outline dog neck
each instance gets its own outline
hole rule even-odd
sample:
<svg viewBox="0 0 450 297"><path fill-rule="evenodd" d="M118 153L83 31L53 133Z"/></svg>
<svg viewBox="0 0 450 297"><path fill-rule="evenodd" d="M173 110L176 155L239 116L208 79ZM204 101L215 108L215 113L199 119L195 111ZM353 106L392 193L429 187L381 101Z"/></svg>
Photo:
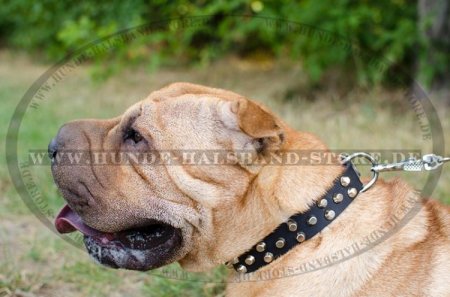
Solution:
<svg viewBox="0 0 450 297"><path fill-rule="evenodd" d="M322 164L314 166L281 166L276 173L271 170L261 171L255 182L255 186L250 196L264 202L266 197L272 204L262 209L266 209L264 221L274 219L272 224L264 224L273 228L268 231L266 230L264 235L260 235L259 240L246 252L230 261L227 266L241 273L253 272L270 263L275 259L280 257L291 249L304 241L313 237L334 220L354 199L362 186L357 174L354 170L352 165L345 166L345 171L343 175L339 174L344 170L344 166L332 162L332 164ZM303 147L310 142L312 147L323 147L323 145L318 145L317 140L307 134L302 137L309 137L308 141L301 139L303 146L302 150L312 154L319 150L309 151Z"/></svg>
<svg viewBox="0 0 450 297"><path fill-rule="evenodd" d="M346 209L353 201L363 186L359 179L359 177L351 162L345 165L346 169L342 175L334 181L333 186L323 195L306 211L290 216L288 220L281 224L273 231L256 244L249 250L238 257L227 263L227 267L233 268L240 273L244 273L253 272L270 263L275 259L282 256L293 248L307 240L312 238L326 227Z"/></svg>

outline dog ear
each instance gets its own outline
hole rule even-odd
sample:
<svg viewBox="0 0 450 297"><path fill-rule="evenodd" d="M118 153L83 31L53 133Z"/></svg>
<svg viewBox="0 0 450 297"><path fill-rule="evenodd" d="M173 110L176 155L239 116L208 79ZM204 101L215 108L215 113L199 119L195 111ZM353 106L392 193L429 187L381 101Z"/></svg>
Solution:
<svg viewBox="0 0 450 297"><path fill-rule="evenodd" d="M280 121L263 107L253 101L242 98L232 103L231 107L231 111L237 115L238 125L241 131L242 131L253 139L254 146L257 152L263 152L269 150L278 150L281 146L284 140L284 131L282 130Z"/></svg>

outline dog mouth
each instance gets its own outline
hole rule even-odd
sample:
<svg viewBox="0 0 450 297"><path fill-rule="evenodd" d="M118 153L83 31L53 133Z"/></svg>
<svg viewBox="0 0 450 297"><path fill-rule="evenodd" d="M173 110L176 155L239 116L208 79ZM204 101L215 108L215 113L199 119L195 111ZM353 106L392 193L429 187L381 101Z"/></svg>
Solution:
<svg viewBox="0 0 450 297"><path fill-rule="evenodd" d="M128 229L113 233L107 233L93 228L85 224L79 215L75 212L66 204L61 210L55 220L55 227L58 232L62 234L78 231L84 235L84 243L89 254L95 261L103 265L113 268L120 268L143 271L154 269L174 261L175 256L182 246L182 233L180 229L159 221L153 220L143 227Z"/></svg>

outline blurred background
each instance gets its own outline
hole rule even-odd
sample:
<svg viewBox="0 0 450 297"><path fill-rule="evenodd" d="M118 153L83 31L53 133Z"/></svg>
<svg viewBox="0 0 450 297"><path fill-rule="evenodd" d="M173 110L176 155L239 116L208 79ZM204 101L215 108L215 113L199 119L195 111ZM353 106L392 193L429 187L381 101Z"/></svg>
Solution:
<svg viewBox="0 0 450 297"><path fill-rule="evenodd" d="M432 152L433 140L426 137L423 127L427 117L421 116L411 105L411 91L419 86L424 89L440 120L430 125L442 125L446 137L450 128L450 69L449 0L389 1L314 1L310 0L296 1L112 1L108 3L85 1L76 4L53 0L33 1L5 0L0 6L0 134L2 141L0 153L4 157L6 132L15 108L30 86L53 65L71 54L75 57L87 52L91 53L80 65L65 71L60 80L46 92L37 109L28 109L23 115L18 138L18 156L21 164L26 164L29 150L44 149L63 123L78 118L108 118L120 114L133 103L144 98L152 91L176 81L185 81L232 90L264 103L295 128L317 134L334 150L418 150L424 153ZM111 270L95 265L83 250L64 241L36 219L16 192L6 166L8 160L2 156L0 172L0 296L223 296L226 271L221 267L210 273L188 275L189 281L173 280L148 273ZM64 203L52 181L50 169L44 165L28 168L49 222ZM444 168L433 197L450 205L450 168ZM389 180L399 175L420 191L429 176L424 173L393 173L382 176ZM129 29L132 37L106 46L121 30ZM104 51L94 51L91 43L102 39ZM170 269L181 271L175 263Z"/></svg>

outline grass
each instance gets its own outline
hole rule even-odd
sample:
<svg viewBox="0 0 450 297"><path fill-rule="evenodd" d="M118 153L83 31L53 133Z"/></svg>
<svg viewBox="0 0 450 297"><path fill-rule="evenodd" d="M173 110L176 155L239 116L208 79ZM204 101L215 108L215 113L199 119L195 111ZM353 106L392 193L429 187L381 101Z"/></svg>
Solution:
<svg viewBox="0 0 450 297"><path fill-rule="evenodd" d="M103 118L113 117L135 102L145 97L148 93L174 81L187 81L230 89L257 99L264 102L290 124L297 129L311 132L321 136L332 149L418 149L428 153L431 149L431 142L423 141L417 119L411 109L403 102L401 91L371 90L352 90L342 100L333 90L319 92L315 101L296 96L285 99L286 90L296 89L304 76L301 69L282 64L262 68L255 64L231 58L205 68L187 69L165 69L149 75L144 70L130 70L99 84L89 78L89 68L80 68L55 87L36 112L28 112L23 121L19 136L19 159L26 161L28 149L44 149L61 124L73 119L90 117ZM225 279L223 266L210 273L188 275L193 281L183 281L154 276L155 272L143 273L102 268L92 262L84 251L69 244L50 231L31 214L15 191L6 168L6 161L2 157L0 175L0 297L9 296L223 296L224 284L206 282ZM0 53L0 139L4 140L7 127L14 109L26 90L49 66L37 64L26 57L5 51ZM37 166L30 169L47 209L54 213L64 204L53 183L48 167ZM450 165L444 169L433 196L445 203L450 204ZM400 175L417 188L423 187L427 174L386 174L388 179L395 175ZM449 109L438 108L444 131L450 131ZM5 156L5 149L3 144L0 148L0 155ZM180 271L175 263L171 268Z"/></svg>

